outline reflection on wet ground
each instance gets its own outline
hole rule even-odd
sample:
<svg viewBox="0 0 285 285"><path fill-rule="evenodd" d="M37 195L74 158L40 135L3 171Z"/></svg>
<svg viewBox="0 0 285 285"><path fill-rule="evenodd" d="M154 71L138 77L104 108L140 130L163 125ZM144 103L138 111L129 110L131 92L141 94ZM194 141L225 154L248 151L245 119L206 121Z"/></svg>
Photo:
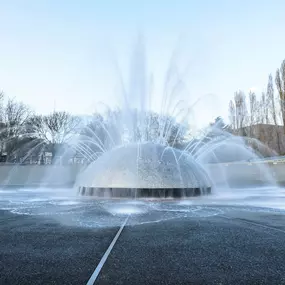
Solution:
<svg viewBox="0 0 285 285"><path fill-rule="evenodd" d="M71 226L89 227L111 227L120 225L127 214L133 216L129 223L134 225L138 224L151 223L179 218L200 218L221 215L233 210L234 207L239 206L239 211L249 212L250 211L274 212L285 213L285 192L283 188L270 188L216 189L212 195L181 200L122 200L116 199L112 200L98 199L76 196L73 189L54 189L43 188L39 189L4 189L0 190L0 209L9 211L16 214L27 215L38 215L47 216L55 219L61 223Z"/></svg>

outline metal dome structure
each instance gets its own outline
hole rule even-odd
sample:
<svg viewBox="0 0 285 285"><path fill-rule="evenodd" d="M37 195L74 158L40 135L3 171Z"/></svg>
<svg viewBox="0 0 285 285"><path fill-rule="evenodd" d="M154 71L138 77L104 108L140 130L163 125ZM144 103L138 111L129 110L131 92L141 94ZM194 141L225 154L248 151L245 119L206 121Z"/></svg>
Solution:
<svg viewBox="0 0 285 285"><path fill-rule="evenodd" d="M152 143L138 143L119 147L105 153L95 161L88 166L79 176L76 182L76 186L80 195L94 196L99 197L116 197L137 198L146 197L166 198L171 197L175 198L182 197L196 196L210 193L211 189L211 181L204 169L189 155L179 150L161 145Z"/></svg>

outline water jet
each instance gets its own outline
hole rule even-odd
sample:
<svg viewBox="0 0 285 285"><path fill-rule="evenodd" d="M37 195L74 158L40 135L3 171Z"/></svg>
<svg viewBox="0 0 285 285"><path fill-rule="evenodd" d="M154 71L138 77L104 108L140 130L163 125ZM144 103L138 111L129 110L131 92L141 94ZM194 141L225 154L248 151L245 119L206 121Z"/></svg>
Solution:
<svg viewBox="0 0 285 285"><path fill-rule="evenodd" d="M212 184L210 179L202 166L198 163L188 154L174 148L148 142L149 143L136 143L118 147L105 153L87 167L79 176L76 182L76 186L80 195L87 196L93 196L107 198L113 198L117 197L124 198L180 198L210 194L211 190Z"/></svg>

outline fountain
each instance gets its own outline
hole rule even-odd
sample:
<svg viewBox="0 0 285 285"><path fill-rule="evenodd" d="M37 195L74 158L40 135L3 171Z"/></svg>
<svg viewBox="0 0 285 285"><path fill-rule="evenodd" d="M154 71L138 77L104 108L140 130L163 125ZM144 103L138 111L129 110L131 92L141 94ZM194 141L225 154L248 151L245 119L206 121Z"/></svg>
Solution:
<svg viewBox="0 0 285 285"><path fill-rule="evenodd" d="M95 131L96 127L88 127L73 145L76 149L80 144L80 151L93 162L78 176L75 185L79 195L101 197L154 198L177 198L210 194L212 183L203 167L190 155L182 150L178 149L188 129L188 123L191 112L190 108L184 108L188 105L182 99L181 92L185 92L183 82L177 73L176 66L172 62L166 76L164 91L161 100L161 111L157 113L151 110L151 86L147 74L144 44L140 36L131 59L129 81L127 85L120 81L122 93L122 105L117 112L108 111L116 115L108 118L109 123L107 127L98 120L97 124L105 135L105 141L98 137Z"/></svg>
<svg viewBox="0 0 285 285"><path fill-rule="evenodd" d="M171 64L167 74L160 113L155 113L146 108L151 101L146 71L144 46L140 38L136 46L132 60L130 75L129 90L121 81L122 87L123 106L109 119L109 126L104 125L99 121L100 128L105 134L105 141L100 140L94 128L90 128L73 144L76 148L80 144L80 151L93 162L78 176L75 185L79 195L109 198L119 197L132 198L178 198L211 194L211 189L218 184L229 188L234 178L238 181L242 180L237 173L229 174L229 170L216 164L228 161L256 159L258 155L245 144L244 140L227 132L218 123L213 126L198 139L193 137L188 144L177 144L178 140L187 136L188 125L192 118L192 110L194 106L186 107L190 105L181 99L180 92L184 92L182 81L177 72L175 65ZM266 166L257 166L261 174L264 172L268 181L275 182Z"/></svg>
<svg viewBox="0 0 285 285"><path fill-rule="evenodd" d="M197 196L203 194L209 194L211 189L211 182L203 168L190 156L178 150L171 147L166 147L159 144L149 143L142 143L138 144L131 144L116 148L104 154L88 166L88 167L80 176L77 182L77 186L81 195L88 195L108 198L113 197L126 197L130 198L153 197L165 198L172 197L176 198L181 197Z"/></svg>

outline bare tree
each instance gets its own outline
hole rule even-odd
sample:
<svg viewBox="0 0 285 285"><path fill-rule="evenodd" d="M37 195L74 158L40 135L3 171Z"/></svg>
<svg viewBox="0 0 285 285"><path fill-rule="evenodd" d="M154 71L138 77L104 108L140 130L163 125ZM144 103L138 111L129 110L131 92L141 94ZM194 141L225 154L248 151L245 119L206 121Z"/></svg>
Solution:
<svg viewBox="0 0 285 285"><path fill-rule="evenodd" d="M76 132L79 125L81 121L78 117L72 115L67 112L63 111L56 111L48 115L38 115L32 116L29 120L26 125L26 136L32 138L44 147L43 149L51 151L54 158L56 152L58 148L63 146Z"/></svg>
<svg viewBox="0 0 285 285"><path fill-rule="evenodd" d="M235 113L236 113L235 109L235 105L233 101L231 100L230 99L229 106L229 110L228 108L229 114L229 119L231 128L234 132L237 128L236 124L236 120Z"/></svg>
<svg viewBox="0 0 285 285"><path fill-rule="evenodd" d="M271 118L270 118L275 125L277 125L277 112L275 99L274 92L273 79L271 73L268 78L267 88L266 92L268 100L268 105L269 113Z"/></svg>
<svg viewBox="0 0 285 285"><path fill-rule="evenodd" d="M277 88L279 95L279 100L281 109L282 119L284 131L285 134L285 59L282 63L280 68L278 70L277 68L275 80Z"/></svg>
<svg viewBox="0 0 285 285"><path fill-rule="evenodd" d="M0 91L0 119L1 123L3 122L4 118L4 92L2 91Z"/></svg>
<svg viewBox="0 0 285 285"><path fill-rule="evenodd" d="M4 137L3 133L5 129L4 114L4 104L3 100L4 98L4 94L1 90L0 95L0 154L3 155L5 143L4 145Z"/></svg>
<svg viewBox="0 0 285 285"><path fill-rule="evenodd" d="M232 99L229 104L229 115L230 123L234 133L241 135L246 135L245 130L246 125L247 127L248 121L248 112L246 103L246 99L244 93L241 91L235 92L233 101Z"/></svg>
<svg viewBox="0 0 285 285"><path fill-rule="evenodd" d="M68 113L64 111L60 112L61 111L56 111L48 115L36 115L30 118L28 126L30 127L32 131L31 133L48 142L52 144L61 144L65 143L68 138L74 133L80 122L79 118Z"/></svg>
<svg viewBox="0 0 285 285"><path fill-rule="evenodd" d="M261 104L262 108L261 108L263 116L263 121L265 124L269 124L270 123L269 118L269 107L270 101L268 97L266 92L262 92L261 100Z"/></svg>
<svg viewBox="0 0 285 285"><path fill-rule="evenodd" d="M3 144L3 148L7 154L8 159L11 159L12 157L16 158L18 150L20 149L24 142L23 137L25 130L25 125L28 120L32 114L32 112L28 106L21 102L19 102L14 99L8 98L7 104L3 105L2 120L3 127L1 133L1 140Z"/></svg>
<svg viewBox="0 0 285 285"><path fill-rule="evenodd" d="M273 135L275 134L277 141L277 149L278 153L281 153L281 139L279 130L278 117L278 106L274 93L273 79L271 73L268 78L268 81L266 93L268 102L268 109L270 116L270 120L274 125L274 130ZM274 139L273 137L272 140Z"/></svg>
<svg viewBox="0 0 285 285"><path fill-rule="evenodd" d="M249 130L249 135L251 138L254 134L254 127L255 125L258 121L258 102L255 93L250 91L249 94Z"/></svg>

